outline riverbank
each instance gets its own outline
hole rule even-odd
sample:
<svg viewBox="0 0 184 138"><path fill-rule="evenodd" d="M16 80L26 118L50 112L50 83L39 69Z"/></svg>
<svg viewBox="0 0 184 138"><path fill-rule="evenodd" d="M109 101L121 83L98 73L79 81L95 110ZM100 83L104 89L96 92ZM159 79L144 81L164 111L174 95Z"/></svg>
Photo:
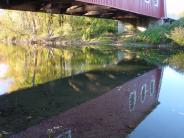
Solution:
<svg viewBox="0 0 184 138"><path fill-rule="evenodd" d="M127 42L142 43L146 43L152 45L172 45L184 47L184 18L182 18L170 24L168 23L166 23L162 25L158 25L150 26L146 31L142 32L139 33L133 36L126 39L125 41Z"/></svg>
<svg viewBox="0 0 184 138"><path fill-rule="evenodd" d="M32 14L28 12L19 12L5 11L2 16L2 20L0 25L1 29L0 41L5 44L22 45L40 45L60 47L76 46L95 45L103 45L122 46L145 47L155 47L160 48L170 46L184 46L184 17L176 21L171 24L157 25L151 26L144 32L139 33L135 34L126 34L117 35L117 21L112 20L100 19L84 17L78 17L63 15L59 15L38 13ZM15 14L17 18L13 18Z"/></svg>
<svg viewBox="0 0 184 138"><path fill-rule="evenodd" d="M1 29L0 40L1 41L6 44L25 45L32 45L36 44L41 45L55 45L60 46L58 45L64 46L75 45L84 45L88 42L94 38L98 38L110 34L115 34L117 31L117 21L104 19L93 18L85 17L81 17L65 15L61 15L41 13L35 13L15 11L4 11L1 17L1 21L0 25Z"/></svg>

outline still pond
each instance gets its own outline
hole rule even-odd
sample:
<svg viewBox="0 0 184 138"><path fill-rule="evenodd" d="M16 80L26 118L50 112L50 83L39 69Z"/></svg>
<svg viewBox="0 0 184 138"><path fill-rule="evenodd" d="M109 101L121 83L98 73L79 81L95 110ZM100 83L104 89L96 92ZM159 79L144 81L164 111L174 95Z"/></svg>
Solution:
<svg viewBox="0 0 184 138"><path fill-rule="evenodd" d="M183 53L176 53L172 55L166 55L167 51L161 52L157 49L152 49L133 51L121 47L103 46L86 46L78 48L69 47L60 49L56 48L40 46L10 46L0 45L0 137L21 138L117 138L184 138L184 68Z"/></svg>

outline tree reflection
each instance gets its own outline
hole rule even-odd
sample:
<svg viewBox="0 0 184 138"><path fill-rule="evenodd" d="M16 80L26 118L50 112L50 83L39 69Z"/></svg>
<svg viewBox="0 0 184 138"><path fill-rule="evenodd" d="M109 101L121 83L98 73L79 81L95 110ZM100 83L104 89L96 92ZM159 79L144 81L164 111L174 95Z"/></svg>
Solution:
<svg viewBox="0 0 184 138"><path fill-rule="evenodd" d="M95 69L104 67L110 64L115 64L119 60L118 53L122 51L113 50L113 48L108 49L104 49L85 47L81 49L74 48L56 49L51 47L33 46L10 46L0 45L0 58L3 62L1 63L7 63L1 67L0 75L5 75L4 78L11 78L13 81L8 91L10 92L16 90L34 86L40 84L60 78L66 77L75 74ZM10 67L6 74L2 73L5 71L5 66L6 66Z"/></svg>
<svg viewBox="0 0 184 138"><path fill-rule="evenodd" d="M184 53L181 53L177 54L173 56L168 59L169 64L172 68L181 73L184 73L184 63L183 65L184 61Z"/></svg>
<svg viewBox="0 0 184 138"><path fill-rule="evenodd" d="M62 78L55 80L29 88L21 87L27 85L31 87L34 73L34 67L36 72L35 79L35 83L36 85L39 79L44 82L49 80L41 80L48 77L50 72L46 70L48 69L43 70L47 72L40 72L40 67L43 63L45 67L46 66L45 62L40 61L41 59L38 51L37 60L37 65L35 68L35 62L36 57L33 56L32 63L30 68L27 69L32 69L28 73L21 68L23 72L15 72L14 76L20 73L25 81L25 74L29 78L28 82L23 83L21 84L19 80L13 84L19 85L21 90L18 90L13 93L2 95L0 97L0 131L5 130L9 132L14 132L22 130L28 127L38 123L43 120L56 115L62 112L64 112L81 104L96 98L110 91L116 87L123 84L128 81L155 68L156 67L152 65L148 65L143 62L136 60L135 62L131 61L122 61L118 63L118 65L111 66L104 68L101 67L92 71L89 71L71 76ZM130 100L130 107L133 112L135 104L135 98L131 97ZM130 88L131 92L134 90L135 82L129 81L130 86L127 90ZM79 61L75 59L72 55L70 62L72 66L74 61ZM87 64L83 60L82 64L86 64L86 66L90 69L90 64ZM60 68L60 61L58 69L64 69L58 71L65 71L64 68ZM48 67L49 71L50 66L54 65L49 62ZM128 104L129 95L125 96ZM85 68L79 68L83 72ZM93 65L91 69L95 69ZM100 65L104 65L102 62ZM109 55L113 57L110 53ZM73 71L73 68L70 69ZM76 54L75 52L72 54ZM12 63L13 65L17 65ZM45 61L44 59L41 60ZM80 58L82 59L82 56ZM55 73L52 74L55 75Z"/></svg>

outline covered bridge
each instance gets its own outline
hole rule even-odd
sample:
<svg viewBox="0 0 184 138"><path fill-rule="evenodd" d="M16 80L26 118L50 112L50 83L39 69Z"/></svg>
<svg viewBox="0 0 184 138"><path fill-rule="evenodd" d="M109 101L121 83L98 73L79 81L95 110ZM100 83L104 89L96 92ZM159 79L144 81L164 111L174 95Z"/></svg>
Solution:
<svg viewBox="0 0 184 138"><path fill-rule="evenodd" d="M164 17L164 0L1 0L0 3L0 8L21 10L34 11L48 12L60 14L63 13L75 15L95 16L96 17L109 18L116 19L127 18L146 17L159 19L163 17Z"/></svg>

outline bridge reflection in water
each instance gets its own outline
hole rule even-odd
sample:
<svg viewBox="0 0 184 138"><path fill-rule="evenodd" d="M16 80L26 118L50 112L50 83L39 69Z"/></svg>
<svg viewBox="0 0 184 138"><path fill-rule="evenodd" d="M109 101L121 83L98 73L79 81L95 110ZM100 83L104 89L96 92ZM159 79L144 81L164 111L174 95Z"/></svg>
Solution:
<svg viewBox="0 0 184 138"><path fill-rule="evenodd" d="M26 111L33 110L30 119L34 119L34 112L40 109L43 115L43 108L46 108L44 113L50 112L54 113L56 109L53 104L58 104L57 108L62 108L63 112L58 113L50 118L43 121L39 124L35 125L20 133L10 136L13 138L23 138L27 137L32 138L46 137L50 136L62 138L92 138L125 137L159 104L158 99L162 75L162 68L152 67L149 68L135 69L130 81L127 81L125 72L121 74L115 70L99 72L100 71L94 71L70 77L61 82L60 80L47 84L52 87L52 93L45 93L43 86L39 87L39 91L35 90L32 94L30 90L25 91L18 94L17 97L21 95L25 98L21 100L27 100L32 104L36 103L41 105L30 107L27 105L27 108L33 108ZM65 84L69 83L64 90L61 84ZM60 85L60 90L54 88ZM75 96L71 96L71 93L75 93ZM36 95L41 97L37 100ZM72 105L69 105L69 101L72 103ZM26 122L30 125L29 121ZM97 86L101 84L101 87ZM60 91L60 94L57 92ZM34 120L38 121L38 119Z"/></svg>

